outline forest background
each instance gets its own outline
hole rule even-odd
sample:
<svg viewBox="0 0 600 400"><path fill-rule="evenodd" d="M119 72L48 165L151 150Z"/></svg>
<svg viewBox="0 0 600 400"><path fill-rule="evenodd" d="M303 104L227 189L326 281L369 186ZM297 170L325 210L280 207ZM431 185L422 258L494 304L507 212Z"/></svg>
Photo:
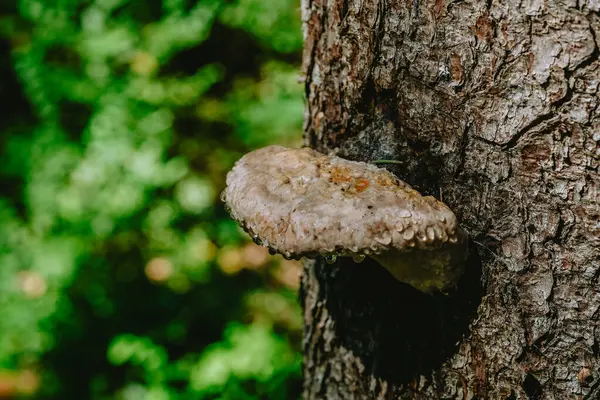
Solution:
<svg viewBox="0 0 600 400"><path fill-rule="evenodd" d="M219 199L227 171L244 152L272 143L299 146L302 138L303 90L299 77L301 38L299 3L295 0L143 0L18 0L0 5L0 95L3 103L0 130L0 398L161 400L166 399L298 399L301 387L301 314L297 300L300 269L298 263L267 255L266 250L251 243L229 217Z"/></svg>

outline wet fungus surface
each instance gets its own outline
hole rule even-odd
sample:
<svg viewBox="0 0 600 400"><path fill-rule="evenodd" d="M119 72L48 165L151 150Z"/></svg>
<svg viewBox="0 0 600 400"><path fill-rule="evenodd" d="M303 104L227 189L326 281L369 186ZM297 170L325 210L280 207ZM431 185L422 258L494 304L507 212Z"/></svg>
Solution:
<svg viewBox="0 0 600 400"><path fill-rule="evenodd" d="M227 185L222 197L231 215L253 238L255 242L268 247L272 253L279 253L288 258L313 257L321 255L330 263L340 256L352 256L358 263L368 255L391 272L395 278L427 293L445 290L454 285L462 273L467 252L467 234L459 225L454 214L445 204L430 196L423 196L389 172L370 164L325 155L309 148L291 149L280 146L269 146L247 154L238 161L227 176Z"/></svg>

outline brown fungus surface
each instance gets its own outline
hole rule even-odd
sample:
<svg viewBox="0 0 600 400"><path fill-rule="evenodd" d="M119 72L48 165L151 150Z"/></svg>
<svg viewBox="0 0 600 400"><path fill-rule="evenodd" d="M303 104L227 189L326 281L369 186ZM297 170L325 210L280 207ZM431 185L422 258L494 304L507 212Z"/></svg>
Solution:
<svg viewBox="0 0 600 400"><path fill-rule="evenodd" d="M467 235L459 225L453 212L443 203L430 196L423 196L387 171L370 164L325 155L308 148L290 149L280 146L269 146L250 153L239 159L227 176L227 185L223 197L232 216L257 242L289 258L322 255L330 258L338 256L354 256L356 260L367 254L385 267L399 280L409 284L424 292L443 291L454 285L462 272L466 251Z"/></svg>

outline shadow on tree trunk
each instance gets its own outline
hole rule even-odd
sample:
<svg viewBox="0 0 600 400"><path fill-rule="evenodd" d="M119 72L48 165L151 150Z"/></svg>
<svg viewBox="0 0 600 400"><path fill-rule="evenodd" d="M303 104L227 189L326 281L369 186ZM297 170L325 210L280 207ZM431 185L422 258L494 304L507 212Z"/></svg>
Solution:
<svg viewBox="0 0 600 400"><path fill-rule="evenodd" d="M413 382L421 375L428 375L439 367L454 353L458 343L464 335L468 334L469 326L475 315L483 294L481 283L481 265L475 251L471 251L466 272L455 291L447 295L438 294L434 296L421 293L410 286L397 281L382 267L368 258L362 264L356 264L348 259L342 259L335 265L328 265L323 262L315 263L315 275L319 282L320 292L318 296L324 303L328 313L333 321L337 345L344 347L361 360L367 372L378 378L401 385Z"/></svg>

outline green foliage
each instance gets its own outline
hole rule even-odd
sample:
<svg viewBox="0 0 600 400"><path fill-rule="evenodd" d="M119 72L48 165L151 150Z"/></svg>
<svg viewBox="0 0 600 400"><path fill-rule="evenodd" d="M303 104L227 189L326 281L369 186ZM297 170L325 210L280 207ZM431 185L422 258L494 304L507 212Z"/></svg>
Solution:
<svg viewBox="0 0 600 400"><path fill-rule="evenodd" d="M226 6L220 16L220 20L224 23L233 27L239 27L255 35L263 44L283 53L296 52L302 48L302 39L299 34L301 25L298 13L299 4L292 0L272 0L267 2L259 0L238 0Z"/></svg>
<svg viewBox="0 0 600 400"><path fill-rule="evenodd" d="M236 380L255 380L259 394L268 394L274 385L273 378L276 374L288 373L293 374L298 368L299 359L290 349L286 342L273 334L267 329L259 325L245 326L233 324L226 329L224 340L209 347L202 355L197 363L192 367L190 383L193 390L201 393L212 392L232 397L232 393L239 391ZM234 383L228 386L228 382Z"/></svg>
<svg viewBox="0 0 600 400"><path fill-rule="evenodd" d="M235 82L234 90L228 95L227 104L229 110L228 114L232 116L237 126L237 132L241 140L250 146L257 146L271 138L278 138L280 142L285 139L286 133L292 131L302 123L303 104L297 101L298 97L298 90L297 73L292 66L276 62L272 62L263 64L261 72L262 79L258 84L248 79L240 79Z"/></svg>
<svg viewBox="0 0 600 400"><path fill-rule="evenodd" d="M243 152L271 143L297 143L301 136L302 92L296 65L288 63L301 49L299 5L295 1L219 0L182 1L74 0L51 2L20 0L15 10L0 17L3 57L11 63L3 67L2 98L14 99L0 125L0 177L3 189L0 207L0 386L24 397L78 399L294 398L298 396L300 313L289 282L281 277L293 264L267 257L253 247L227 215L219 199L226 173ZM24 388L22 374L34 376Z"/></svg>

